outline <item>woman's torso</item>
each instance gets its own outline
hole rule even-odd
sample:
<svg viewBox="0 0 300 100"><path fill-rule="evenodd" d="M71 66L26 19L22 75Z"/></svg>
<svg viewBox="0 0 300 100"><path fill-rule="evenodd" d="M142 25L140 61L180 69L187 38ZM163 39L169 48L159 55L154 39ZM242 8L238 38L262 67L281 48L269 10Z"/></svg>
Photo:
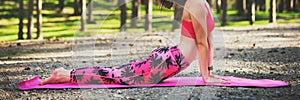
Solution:
<svg viewBox="0 0 300 100"><path fill-rule="evenodd" d="M182 24L182 28L181 33L183 36L189 37L195 39L196 35L195 34L194 28L191 20L191 15L193 14L189 14L189 12L185 10L183 12ZM206 18L206 22L207 26L206 24L207 29L207 33L210 34L214 28L214 20L209 6L207 2L203 4L205 4L205 7L207 11L207 15L204 17L207 17L202 19L205 20Z"/></svg>
<svg viewBox="0 0 300 100"><path fill-rule="evenodd" d="M188 11L186 10L183 11L182 22L182 26L180 42L178 47L182 52L183 54L187 59L190 64L196 57L197 55L197 50L195 42L195 38L196 38L194 29L191 21L191 17ZM207 20L206 19L207 27L207 32L209 36L212 31L213 31L214 27L214 22L212 14L209 6L208 3L205 3L205 6L207 11L207 15L205 16Z"/></svg>

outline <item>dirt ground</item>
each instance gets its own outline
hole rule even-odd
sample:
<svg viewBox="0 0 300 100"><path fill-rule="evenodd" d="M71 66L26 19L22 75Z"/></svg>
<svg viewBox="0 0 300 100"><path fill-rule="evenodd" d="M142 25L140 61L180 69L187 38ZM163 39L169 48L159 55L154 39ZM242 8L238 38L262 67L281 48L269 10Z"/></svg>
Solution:
<svg viewBox="0 0 300 100"><path fill-rule="evenodd" d="M212 99L216 100L221 99L249 99L254 100L259 99L277 99L292 100L300 98L300 24L286 24L284 25L271 25L247 27L221 28L217 28L214 33L215 51L215 65L219 67L215 69L215 73L221 75L228 75L245 78L258 79L267 78L265 79L283 80L291 85L287 87L270 88L244 87L195 86L173 87L155 87L141 88L119 89L69 89L53 90L47 89L22 91L17 89L17 83L30 78L36 75L40 75L42 79L49 77L52 71L56 68L63 67L69 69L82 67L91 65L110 66L119 65L146 57L150 51L157 47L172 45L174 44L170 39L177 41L178 32L171 32L142 35L138 33L121 33L117 35L100 35L84 38L80 37L72 39L60 39L37 41L2 42L0 46L0 100L13 99L100 99L135 99L139 100L146 99L189 99L193 100L202 99ZM200 76L197 67L197 63L190 66L187 70L175 76Z"/></svg>

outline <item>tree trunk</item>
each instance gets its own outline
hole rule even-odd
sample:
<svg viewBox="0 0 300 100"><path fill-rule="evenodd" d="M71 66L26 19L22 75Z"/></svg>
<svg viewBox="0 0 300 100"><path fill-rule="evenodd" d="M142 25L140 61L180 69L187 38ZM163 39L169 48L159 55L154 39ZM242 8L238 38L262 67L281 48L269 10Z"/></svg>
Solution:
<svg viewBox="0 0 300 100"><path fill-rule="evenodd" d="M287 11L291 11L291 0L286 0L285 4L287 5L285 6Z"/></svg>
<svg viewBox="0 0 300 100"><path fill-rule="evenodd" d="M176 2L174 8L174 19L172 25L172 31L176 31L174 30L180 27L180 23L182 19L183 9L185 8L183 8L185 4L185 0L176 0Z"/></svg>
<svg viewBox="0 0 300 100"><path fill-rule="evenodd" d="M82 10L81 19L80 18L81 22L81 26L80 30L81 32L85 32L86 30L85 26L86 22L86 0L82 0L81 5Z"/></svg>
<svg viewBox="0 0 300 100"><path fill-rule="evenodd" d="M244 0L239 0L235 1L237 2L237 7L238 11L237 15L243 15L244 13L244 7L243 9Z"/></svg>
<svg viewBox="0 0 300 100"><path fill-rule="evenodd" d="M79 9L80 7L79 8L80 5L79 1L81 0L74 0L74 15L80 15L80 13Z"/></svg>
<svg viewBox="0 0 300 100"><path fill-rule="evenodd" d="M88 7L88 19L87 23L93 24L97 23L94 21L92 10L93 10L93 0L89 0Z"/></svg>
<svg viewBox="0 0 300 100"><path fill-rule="evenodd" d="M247 9L247 0L243 0L243 10L246 11Z"/></svg>
<svg viewBox="0 0 300 100"><path fill-rule="evenodd" d="M28 15L27 19L28 17L27 30L28 30L27 33L27 39L32 39L32 33L34 28L33 15L34 3L33 2L35 1L31 0L28 0Z"/></svg>
<svg viewBox="0 0 300 100"><path fill-rule="evenodd" d="M255 21L255 5L254 0L249 0L248 12L249 14L249 21L250 25L253 25Z"/></svg>
<svg viewBox="0 0 300 100"><path fill-rule="evenodd" d="M227 25L227 0L222 0L222 21L221 26L223 26Z"/></svg>
<svg viewBox="0 0 300 100"><path fill-rule="evenodd" d="M284 10L284 0L280 0L279 7L278 8L278 12L282 13Z"/></svg>
<svg viewBox="0 0 300 100"><path fill-rule="evenodd" d="M221 4L221 0L215 0L216 2L216 7L217 13L218 15L221 11L221 6L220 8Z"/></svg>
<svg viewBox="0 0 300 100"><path fill-rule="evenodd" d="M145 0L149 2L145 2L147 3L146 6L146 10L145 25L145 29L144 27L145 31L147 31L151 32L152 30L152 12L153 4L153 0Z"/></svg>
<svg viewBox="0 0 300 100"><path fill-rule="evenodd" d="M61 14L62 10L63 12L64 6L64 0L59 0L59 5L58 6L59 10L58 8L58 13Z"/></svg>
<svg viewBox="0 0 300 100"><path fill-rule="evenodd" d="M1 5L4 5L5 0L1 0L0 3L1 1Z"/></svg>
<svg viewBox="0 0 300 100"><path fill-rule="evenodd" d="M138 13L137 17L138 15L138 20L141 20L142 18L141 13L141 9L140 11L141 7L141 6L138 7L139 11L138 9ZM138 0L138 4L141 5L142 5L142 1L144 0Z"/></svg>
<svg viewBox="0 0 300 100"><path fill-rule="evenodd" d="M23 40L24 39L23 34L23 25L24 11L24 4L23 0L19 0L19 27L18 38L19 40Z"/></svg>
<svg viewBox="0 0 300 100"><path fill-rule="evenodd" d="M270 3L271 5L270 1L271 2L270 0L265 0L265 12L269 12L270 10L269 11L270 8Z"/></svg>
<svg viewBox="0 0 300 100"><path fill-rule="evenodd" d="M119 2L119 6L121 10L121 16L120 14L121 20L120 27L120 31L126 31L127 27L126 24L127 14L126 10L127 10L126 4L126 0L119 0L118 4Z"/></svg>
<svg viewBox="0 0 300 100"><path fill-rule="evenodd" d="M132 11L131 18L131 22L130 26L134 28L137 27L138 16L139 4L138 0L132 0Z"/></svg>
<svg viewBox="0 0 300 100"><path fill-rule="evenodd" d="M296 11L294 12L299 11L299 7L300 9L299 5L300 7L299 2L300 0L294 0L294 9L292 10Z"/></svg>
<svg viewBox="0 0 300 100"><path fill-rule="evenodd" d="M269 19L270 23L276 23L276 0L271 0L270 5L270 15Z"/></svg>
<svg viewBox="0 0 300 100"><path fill-rule="evenodd" d="M36 39L43 39L42 32L42 0L37 0L36 6L37 16L37 35Z"/></svg>
<svg viewBox="0 0 300 100"><path fill-rule="evenodd" d="M262 6L264 2L264 0L257 0L253 1L255 2L255 10L258 11L262 10Z"/></svg>

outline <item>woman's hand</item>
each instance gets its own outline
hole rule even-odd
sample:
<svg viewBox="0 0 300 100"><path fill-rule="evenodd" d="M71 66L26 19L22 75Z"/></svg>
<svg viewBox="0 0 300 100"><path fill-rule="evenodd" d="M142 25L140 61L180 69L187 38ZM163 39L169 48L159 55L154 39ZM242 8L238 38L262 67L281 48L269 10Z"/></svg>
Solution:
<svg viewBox="0 0 300 100"><path fill-rule="evenodd" d="M41 85L49 84L58 83L65 83L70 81L70 74L71 70L67 70L61 67L62 68L58 68L54 70L51 77L47 78L43 81L39 84Z"/></svg>
<svg viewBox="0 0 300 100"><path fill-rule="evenodd" d="M215 84L213 83L221 84L219 83L224 84L230 84L231 80L230 79L219 76L214 75L210 75L208 78L204 78L204 82L210 84L208 83L212 83Z"/></svg>

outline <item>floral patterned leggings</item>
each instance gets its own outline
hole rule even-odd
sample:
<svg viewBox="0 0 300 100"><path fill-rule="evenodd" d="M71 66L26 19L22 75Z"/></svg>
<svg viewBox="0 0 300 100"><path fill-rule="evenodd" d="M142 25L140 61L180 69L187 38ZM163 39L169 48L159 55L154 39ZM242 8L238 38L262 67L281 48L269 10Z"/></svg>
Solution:
<svg viewBox="0 0 300 100"><path fill-rule="evenodd" d="M155 49L146 59L119 66L117 66L109 68L97 66L93 66L84 68L76 69L71 71L70 81L71 83L86 84L124 84L128 85L139 84L152 84L159 83L168 78L173 76L183 70L189 66L189 64L180 51L177 47L178 46L175 46L171 47L166 47Z"/></svg>

